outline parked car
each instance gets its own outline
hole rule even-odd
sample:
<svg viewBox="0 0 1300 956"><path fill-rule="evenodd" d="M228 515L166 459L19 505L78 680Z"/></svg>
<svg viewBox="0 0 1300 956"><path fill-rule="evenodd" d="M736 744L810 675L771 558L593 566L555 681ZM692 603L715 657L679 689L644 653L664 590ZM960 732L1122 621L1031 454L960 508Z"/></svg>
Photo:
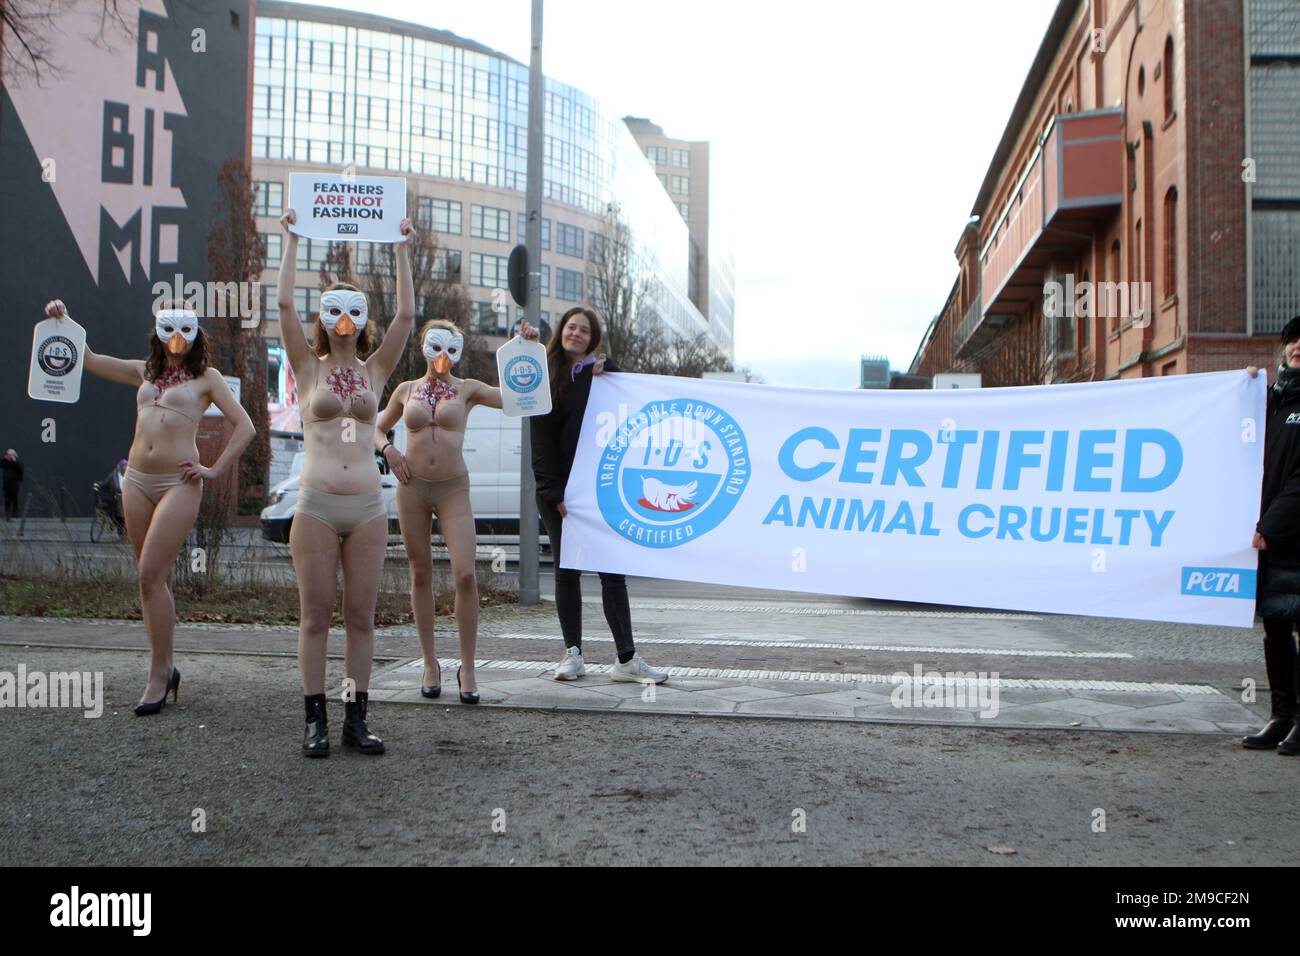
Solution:
<svg viewBox="0 0 1300 956"><path fill-rule="evenodd" d="M477 406L470 413L462 452L470 474L471 498L480 543L504 540L517 540L519 529L521 443L520 420L506 417L499 409ZM287 478L272 487L268 505L260 513L263 536L272 541L287 542L297 498L298 481L306 452L296 452ZM390 534L399 534L396 507L396 480L381 457L376 454L376 464L381 476L381 491L389 519ZM393 443L405 453L407 436L404 425L399 421L394 430ZM539 522L539 533L546 547L544 530ZM435 518L432 533L439 535Z"/></svg>

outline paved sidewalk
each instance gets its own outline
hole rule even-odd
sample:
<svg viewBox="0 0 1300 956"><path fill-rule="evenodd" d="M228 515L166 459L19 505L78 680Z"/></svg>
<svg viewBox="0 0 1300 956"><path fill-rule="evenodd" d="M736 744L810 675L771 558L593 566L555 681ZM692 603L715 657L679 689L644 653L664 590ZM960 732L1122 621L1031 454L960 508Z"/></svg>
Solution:
<svg viewBox="0 0 1300 956"><path fill-rule="evenodd" d="M609 665L587 665L587 675L572 683L553 680L554 664L534 661L478 660L476 666L482 705L555 710L635 712L640 714L719 715L850 721L961 724L994 727L1078 729L1232 734L1252 732L1260 720L1253 712L1209 686L1194 684L982 678L974 676L953 677L902 675L807 672L678 667L663 668L671 678L661 686L611 681ZM441 659L444 697L427 701L419 692L424 666L420 659L388 667L371 676L371 699L434 706L457 701L454 678L459 659Z"/></svg>

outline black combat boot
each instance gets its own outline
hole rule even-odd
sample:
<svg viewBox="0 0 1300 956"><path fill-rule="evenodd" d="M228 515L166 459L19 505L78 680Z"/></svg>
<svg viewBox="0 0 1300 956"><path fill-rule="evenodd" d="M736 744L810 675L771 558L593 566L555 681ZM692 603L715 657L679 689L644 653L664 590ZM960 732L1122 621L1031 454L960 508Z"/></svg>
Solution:
<svg viewBox="0 0 1300 956"><path fill-rule="evenodd" d="M373 755L384 754L385 746L381 739L369 731L365 722L367 712L368 692L357 691L355 701L345 701L345 720L342 737L344 745L358 750L363 753Z"/></svg>
<svg viewBox="0 0 1300 956"><path fill-rule="evenodd" d="M329 757L328 724L325 694L318 694L304 696L306 720L306 729L302 747L304 757Z"/></svg>

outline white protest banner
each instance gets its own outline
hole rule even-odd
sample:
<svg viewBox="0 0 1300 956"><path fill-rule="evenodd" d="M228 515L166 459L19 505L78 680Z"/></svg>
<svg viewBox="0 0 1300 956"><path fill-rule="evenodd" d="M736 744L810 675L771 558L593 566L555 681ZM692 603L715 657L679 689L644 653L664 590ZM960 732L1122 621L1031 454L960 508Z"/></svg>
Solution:
<svg viewBox="0 0 1300 956"><path fill-rule="evenodd" d="M48 318L35 325L29 374L28 395L33 399L65 403L76 403L79 399L84 363L86 334L84 328L65 315L58 318Z"/></svg>
<svg viewBox="0 0 1300 956"><path fill-rule="evenodd" d="M291 231L302 237L327 240L396 243L406 241L399 231L400 222L406 215L406 182L404 178L308 173L291 173L289 206L296 212L297 220Z"/></svg>
<svg viewBox="0 0 1300 956"><path fill-rule="evenodd" d="M1266 381L1241 371L1053 386L936 391L862 391L778 387L612 372L595 378L566 495L561 567L722 584L966 606L1252 627L1257 555L1250 545L1260 502Z"/></svg>

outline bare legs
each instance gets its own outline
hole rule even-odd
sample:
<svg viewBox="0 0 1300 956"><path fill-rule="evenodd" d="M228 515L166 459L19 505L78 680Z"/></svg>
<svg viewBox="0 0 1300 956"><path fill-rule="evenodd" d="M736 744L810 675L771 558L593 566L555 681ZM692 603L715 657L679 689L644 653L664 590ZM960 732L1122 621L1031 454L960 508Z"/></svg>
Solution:
<svg viewBox="0 0 1300 956"><path fill-rule="evenodd" d="M469 693L478 690L474 668L479 604L475 568L476 533L467 487L443 498L438 503L439 527L449 552L456 596L455 609L462 665L461 688ZM414 493L403 493L399 488L398 503L399 520L410 566L411 601L427 674L440 674L435 645L435 608L431 538L432 510Z"/></svg>
<svg viewBox="0 0 1300 956"><path fill-rule="evenodd" d="M129 481L123 485L123 505L128 536L137 560L142 615L150 646L149 677L139 702L153 701L161 697L172 672L175 610L171 586L174 561L195 521L201 498L201 484L197 481L170 488L155 505Z"/></svg>
<svg viewBox="0 0 1300 956"><path fill-rule="evenodd" d="M328 631L335 604L337 573L341 561L344 578L343 612L347 636L345 647L345 674L354 680L356 691L367 691L372 664L374 640L374 613L387 535L387 517L375 517L341 540L332 528L310 515L297 513L291 526L290 546L300 596L299 660L304 696L325 693Z"/></svg>

